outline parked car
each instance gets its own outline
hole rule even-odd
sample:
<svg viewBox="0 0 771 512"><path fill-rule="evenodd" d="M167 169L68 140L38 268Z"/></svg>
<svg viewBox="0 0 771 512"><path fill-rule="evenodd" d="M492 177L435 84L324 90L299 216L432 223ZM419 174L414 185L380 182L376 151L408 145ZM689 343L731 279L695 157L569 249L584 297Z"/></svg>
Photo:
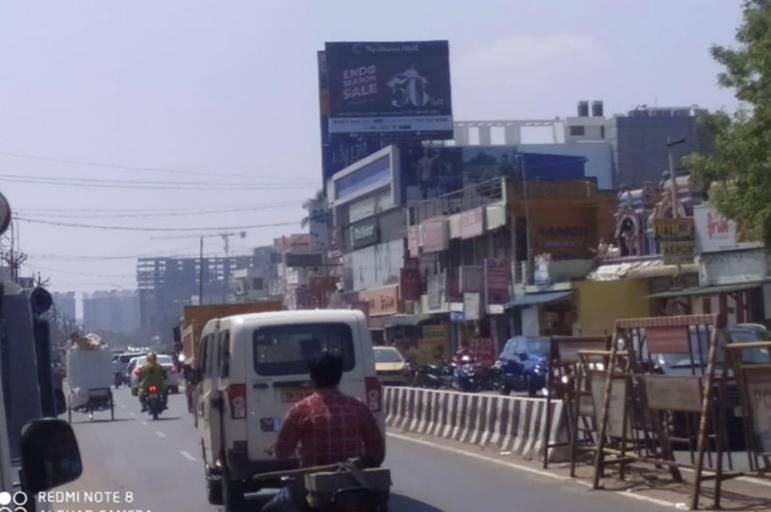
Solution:
<svg viewBox="0 0 771 512"><path fill-rule="evenodd" d="M383 385L407 385L411 379L409 366L396 347L384 346L377 346L373 348L374 352L376 373Z"/></svg>
<svg viewBox="0 0 771 512"><path fill-rule="evenodd" d="M281 462L269 453L276 440L283 420L291 405L313 392L306 361L326 351L338 354L343 358L343 376L339 387L342 392L367 404L384 431L383 399L382 388L375 371L375 360L370 333L365 316L357 310L309 310L245 314L210 320L203 328L193 380L197 387L196 400L197 428L202 441L204 465L209 501L213 504L224 504L226 511L237 510L243 503L243 493L257 491L262 486L279 486L280 482L257 482L251 477L262 472L285 470L296 465L297 461Z"/></svg>
<svg viewBox="0 0 771 512"><path fill-rule="evenodd" d="M157 362L166 372L168 392L172 394L179 393L179 374L171 356L162 354L157 355ZM131 370L130 385L132 394L136 396L138 394L139 380L141 369L146 363L147 356L143 355L132 359L131 364L132 368Z"/></svg>
<svg viewBox="0 0 771 512"><path fill-rule="evenodd" d="M116 385L119 378L121 383L128 383L130 374L128 370L128 363L134 358L144 354L137 353L121 352L123 353L113 355L113 370L116 376Z"/></svg>
<svg viewBox="0 0 771 512"><path fill-rule="evenodd" d="M546 386L546 378L548 370L548 357L550 344L548 338L540 337L517 336L510 339L506 342L505 346L493 368L498 377L501 394L508 395L512 391L527 391L529 396L535 396L537 392Z"/></svg>

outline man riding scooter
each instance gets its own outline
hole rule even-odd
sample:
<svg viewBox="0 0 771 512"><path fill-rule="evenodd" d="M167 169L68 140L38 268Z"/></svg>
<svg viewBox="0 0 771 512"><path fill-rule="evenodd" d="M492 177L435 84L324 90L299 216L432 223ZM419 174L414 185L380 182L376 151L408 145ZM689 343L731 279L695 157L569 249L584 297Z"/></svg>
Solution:
<svg viewBox="0 0 771 512"><path fill-rule="evenodd" d="M380 466L385 456L384 438L375 418L367 406L356 398L341 393L338 388L343 372L343 359L326 351L319 357L308 362L310 376L315 388L315 392L292 407L287 414L273 451L279 460L286 461L293 457L299 443L301 467L311 467L339 463L358 457L368 466ZM262 512L307 511L306 492L302 479L298 479L284 488L262 508Z"/></svg>
<svg viewBox="0 0 771 512"><path fill-rule="evenodd" d="M138 394L142 408L142 412L147 411L146 395L149 387L155 385L159 391L163 401L164 408L166 407L167 395L167 381L166 372L161 365L157 364L157 357L155 353L151 352L147 355L145 365L141 367L139 378Z"/></svg>

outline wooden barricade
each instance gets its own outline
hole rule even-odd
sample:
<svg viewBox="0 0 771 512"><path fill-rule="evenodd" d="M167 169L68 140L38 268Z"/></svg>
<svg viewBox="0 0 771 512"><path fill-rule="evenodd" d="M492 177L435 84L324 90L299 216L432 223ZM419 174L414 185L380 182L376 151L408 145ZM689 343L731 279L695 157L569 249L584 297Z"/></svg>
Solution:
<svg viewBox="0 0 771 512"><path fill-rule="evenodd" d="M547 380L546 428L542 434L544 446L543 467L548 468L548 456L550 448L570 447L571 459L571 476L574 476L577 453L585 443L593 443L594 417L593 411L580 406L581 398L586 396L581 387L577 386L580 360L579 350L607 350L610 341L609 337L589 337L557 336L550 338L549 365ZM566 439L556 439L550 444L549 439L555 419L552 403L555 399L563 401L565 433Z"/></svg>
<svg viewBox="0 0 771 512"><path fill-rule="evenodd" d="M619 464L622 479L627 465L641 462L669 468L672 477L676 482L681 480L680 468L690 468L695 472L691 503L692 510L698 507L702 484L706 480L715 480L714 507L720 508L721 482L740 475L723 472L723 460L727 438L725 426L725 395L729 373L726 365L718 362L718 353L726 349L727 339L722 318L717 315L686 315L618 320L610 348L605 354L608 362L601 393L596 387L596 377L589 376L598 416L598 428L593 487L598 488L607 464ZM698 428L693 449L691 437L679 438L670 436L672 418L698 416ZM690 442L691 463L675 461L672 442ZM584 352L582 358L596 357L604 354ZM712 447L716 463L712 464ZM705 456L710 461L705 466Z"/></svg>
<svg viewBox="0 0 771 512"><path fill-rule="evenodd" d="M743 425L750 470L760 476L771 477L771 341L734 343L726 347L726 361L736 376L743 413Z"/></svg>

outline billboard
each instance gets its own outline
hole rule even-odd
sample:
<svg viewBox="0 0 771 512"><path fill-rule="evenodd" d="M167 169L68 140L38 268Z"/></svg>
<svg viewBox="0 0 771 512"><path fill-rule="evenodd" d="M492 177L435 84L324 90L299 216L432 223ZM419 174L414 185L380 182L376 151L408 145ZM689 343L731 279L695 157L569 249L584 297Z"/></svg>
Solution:
<svg viewBox="0 0 771 512"><path fill-rule="evenodd" d="M329 89L327 79L327 71L326 54L323 50L317 53L318 64L320 123L322 158L323 186L326 191L327 180L337 172L368 156L386 145L384 141L376 139L360 137L356 134L339 133L330 135L329 128Z"/></svg>
<svg viewBox="0 0 771 512"><path fill-rule="evenodd" d="M375 138L416 139L451 139L453 135L449 62L449 46L447 41L425 41L421 42L333 42L325 44L326 84L328 95L329 135L344 134Z"/></svg>

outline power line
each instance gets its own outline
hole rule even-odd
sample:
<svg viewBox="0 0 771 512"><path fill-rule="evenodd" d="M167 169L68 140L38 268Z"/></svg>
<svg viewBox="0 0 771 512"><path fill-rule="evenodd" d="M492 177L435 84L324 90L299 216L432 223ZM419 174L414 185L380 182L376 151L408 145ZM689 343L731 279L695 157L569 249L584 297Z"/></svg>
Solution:
<svg viewBox="0 0 771 512"><path fill-rule="evenodd" d="M201 227L190 228L186 227L157 227L135 226L124 226L102 225L79 223L62 222L39 219L33 219L15 216L14 219L18 221L30 223L50 225L64 227L93 229L150 232L176 232L180 231L191 232L242 230L289 226L298 224L298 222L271 223L239 226Z"/></svg>
<svg viewBox="0 0 771 512"><path fill-rule="evenodd" d="M13 174L0 174L0 178L8 182L41 185L90 188L132 189L143 190L197 190L201 191L222 190L268 190L307 189L317 188L316 184L298 182L252 183L188 182L160 181L120 180L107 180L76 178L38 177Z"/></svg>
<svg viewBox="0 0 771 512"><path fill-rule="evenodd" d="M199 246L197 244L169 250L150 253L143 253L127 255L92 255L60 254L38 253L30 253L29 256L32 259L45 259L65 261L98 260L96 261L109 260L120 260L133 259L147 257L161 257L169 255L169 257L175 257L187 251L191 251Z"/></svg>
<svg viewBox="0 0 771 512"><path fill-rule="evenodd" d="M42 266L36 264L34 265L26 265L32 267L36 271L42 270L47 272L51 272L89 277L108 278L136 278L136 273L128 274L106 274L72 271Z"/></svg>
<svg viewBox="0 0 771 512"><path fill-rule="evenodd" d="M137 166L118 163L94 161L46 156L14 152L0 151L0 155L15 158L43 161L73 165L107 168L129 171L160 172L179 174L206 176L222 176L254 178L254 175L243 173L222 173L218 172L214 173L204 171L176 168L145 166Z"/></svg>
<svg viewBox="0 0 771 512"><path fill-rule="evenodd" d="M257 211L273 209L285 209L291 206L297 206L297 201L292 201L281 204L258 206L247 208L236 208L213 210L169 211L160 212L128 213L115 212L107 213L111 210L92 211L88 213L69 213L64 208L55 212L37 213L31 210L18 210L19 213L29 218L47 218L51 215L55 215L57 218L82 219L105 218L126 218L169 217L181 217L211 215L242 212Z"/></svg>
<svg viewBox="0 0 771 512"><path fill-rule="evenodd" d="M217 212L229 210L241 210L245 211L258 208L266 208L287 205L296 205L297 201L281 201L283 202L256 204L252 203L248 204L232 205L220 207L199 207L201 206L182 208L78 208L65 208L61 207L53 208L16 208L15 212L63 212L67 213L84 212L127 212L131 213L136 212L148 213L157 212Z"/></svg>

